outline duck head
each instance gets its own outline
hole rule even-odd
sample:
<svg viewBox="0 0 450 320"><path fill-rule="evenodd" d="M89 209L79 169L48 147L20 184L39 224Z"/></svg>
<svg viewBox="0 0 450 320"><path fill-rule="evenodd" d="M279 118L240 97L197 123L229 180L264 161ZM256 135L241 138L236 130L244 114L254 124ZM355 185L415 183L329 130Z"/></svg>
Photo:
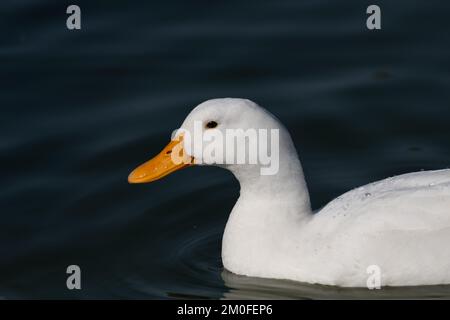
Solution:
<svg viewBox="0 0 450 320"><path fill-rule="evenodd" d="M250 100L234 98L224 98L205 101L193 109L186 118L180 128L173 132L171 141L159 154L132 171L128 178L129 183L141 183L152 182L178 170L194 165L213 165L223 167L233 172L239 179L239 175L273 175L278 173L280 148L285 151L286 148L294 150L295 158L297 157L289 135L286 130L276 117Z"/></svg>

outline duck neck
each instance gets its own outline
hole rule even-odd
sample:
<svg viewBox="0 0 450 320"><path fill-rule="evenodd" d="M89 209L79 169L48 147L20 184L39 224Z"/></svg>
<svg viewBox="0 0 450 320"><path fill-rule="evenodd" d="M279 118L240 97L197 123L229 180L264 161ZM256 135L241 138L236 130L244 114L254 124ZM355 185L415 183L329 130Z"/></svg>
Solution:
<svg viewBox="0 0 450 320"><path fill-rule="evenodd" d="M240 182L240 196L231 213L226 226L222 243L222 260L225 268L234 273L255 276L270 276L271 270L278 270L277 263L285 261L289 258L287 254L293 251L298 243L294 241L303 231L312 216L309 196L302 168L293 146L286 153L279 152L284 155L280 160L280 165L278 173L274 175L260 175L259 168L251 167L229 168ZM264 270L270 272L260 273ZM266 265L265 269L260 267Z"/></svg>
<svg viewBox="0 0 450 320"><path fill-rule="evenodd" d="M309 217L312 213L309 194L302 167L297 155L295 148L289 136L284 145L280 145L280 151L279 164L277 172L271 175L262 175L260 166L256 165L252 166L240 166L230 167L229 169L235 176L240 184L240 196L238 203L244 201L249 203L264 202L272 209L280 209L273 213L265 212L259 214L281 215L288 214L297 220L298 218Z"/></svg>

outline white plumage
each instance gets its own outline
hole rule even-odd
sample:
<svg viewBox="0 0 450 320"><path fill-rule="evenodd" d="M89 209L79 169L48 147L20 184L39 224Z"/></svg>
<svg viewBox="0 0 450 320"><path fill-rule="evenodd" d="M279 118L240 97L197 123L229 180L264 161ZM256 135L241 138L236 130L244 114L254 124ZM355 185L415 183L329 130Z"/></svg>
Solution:
<svg viewBox="0 0 450 320"><path fill-rule="evenodd" d="M262 176L258 165L220 165L235 174L241 186L240 196L229 217L223 239L222 257L225 268L236 274L266 278L287 279L311 283L351 287L365 287L369 276L366 269L373 264L381 268L381 285L396 286L450 284L450 170L424 171L402 175L369 184L348 192L334 200L316 213L312 213L307 187L297 153L288 132L274 116L248 99L211 99L196 107L183 122L182 129L192 130L194 121L217 121L219 130L230 128L280 129L280 165L278 174L271 176ZM190 153L194 158L202 155Z"/></svg>

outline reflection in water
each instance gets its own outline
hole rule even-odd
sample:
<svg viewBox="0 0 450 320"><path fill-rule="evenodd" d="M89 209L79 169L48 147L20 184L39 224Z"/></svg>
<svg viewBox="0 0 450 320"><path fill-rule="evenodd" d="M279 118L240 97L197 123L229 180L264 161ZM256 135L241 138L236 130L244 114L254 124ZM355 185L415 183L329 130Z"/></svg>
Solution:
<svg viewBox="0 0 450 320"><path fill-rule="evenodd" d="M285 280L267 279L242 276L237 275L223 269L222 278L229 289L223 296L224 299L398 299L402 298L409 299L425 298L434 299L443 298L447 299L450 298L450 286L395 287L387 287L376 290L370 290L366 288L342 288L329 286L308 284Z"/></svg>

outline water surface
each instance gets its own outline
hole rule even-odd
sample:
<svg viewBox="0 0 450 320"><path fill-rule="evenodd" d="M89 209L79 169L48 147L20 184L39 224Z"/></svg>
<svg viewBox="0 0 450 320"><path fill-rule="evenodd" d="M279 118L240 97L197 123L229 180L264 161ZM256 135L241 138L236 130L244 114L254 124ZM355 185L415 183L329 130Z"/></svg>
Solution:
<svg viewBox="0 0 450 320"><path fill-rule="evenodd" d="M25 298L325 298L450 297L447 287L404 288L375 291L334 288L235 276L223 270L220 254L222 233L229 213L238 196L239 186L231 174L218 168L188 168L154 184L129 186L126 179L131 169L157 152L168 142L172 130L178 127L191 108L206 99L218 97L244 97L254 100L278 116L291 132L303 164L314 208L319 208L349 189L386 177L411 171L446 168L450 163L450 40L450 4L438 0L378 1L382 9L382 31L370 32L365 27L365 10L370 3L365 1L229 1L213 4L209 1L168 1L156 3L145 1L78 1L82 11L82 31L67 31L65 24L67 3L47 0L3 0L0 5L0 185L0 297L11 299ZM66 266L78 264L82 270L82 291L66 290Z"/></svg>

